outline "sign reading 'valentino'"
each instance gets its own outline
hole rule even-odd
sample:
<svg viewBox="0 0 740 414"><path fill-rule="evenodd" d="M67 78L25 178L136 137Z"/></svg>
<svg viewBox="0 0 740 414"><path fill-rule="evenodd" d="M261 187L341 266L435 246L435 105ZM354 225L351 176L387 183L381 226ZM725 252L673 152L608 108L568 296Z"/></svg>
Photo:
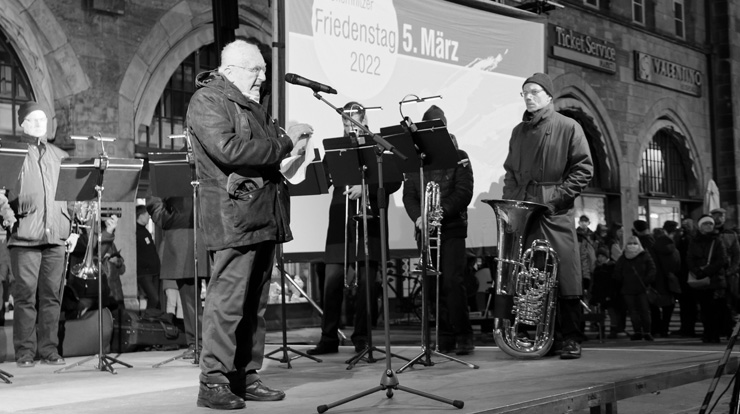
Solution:
<svg viewBox="0 0 740 414"><path fill-rule="evenodd" d="M676 90L688 94L696 96L701 96L701 88L703 75L700 71L641 52L635 50L635 80L656 85L666 88Z"/></svg>
<svg viewBox="0 0 740 414"><path fill-rule="evenodd" d="M592 67L599 70L611 73L616 73L616 49L613 43L568 29L554 25L550 25L551 53L553 57Z"/></svg>

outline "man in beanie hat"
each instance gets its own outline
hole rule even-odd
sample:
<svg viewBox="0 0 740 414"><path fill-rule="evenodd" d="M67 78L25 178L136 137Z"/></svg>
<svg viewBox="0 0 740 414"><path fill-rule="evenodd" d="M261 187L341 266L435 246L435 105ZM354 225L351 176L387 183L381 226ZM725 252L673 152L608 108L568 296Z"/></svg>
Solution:
<svg viewBox="0 0 740 414"><path fill-rule="evenodd" d="M524 82L521 93L526 109L522 121L513 130L509 145L509 152L504 164L505 173L503 199L531 201L548 205L547 214L539 220L530 237L547 239L560 257L558 276L560 299L558 303L559 324L556 328L556 343L552 346L555 351L562 344L561 359L579 358L581 354L580 342L584 336L580 328L582 312L580 298L583 294L579 248L576 239L574 202L591 180L593 173L593 164L587 140L580 125L572 119L556 112L553 103L555 91L551 79L543 73L536 73Z"/></svg>
<svg viewBox="0 0 740 414"><path fill-rule="evenodd" d="M472 328L467 308L468 293L463 282L467 264L465 252L465 240L467 236L467 208L472 200L474 183L473 172L466 152L458 149L457 156L461 162L454 167L444 170L424 171L424 183L436 182L439 186L439 203L442 210L440 256L440 263L436 263L436 268L442 272L439 281L440 289L440 326L438 348L443 354L455 350L457 355L467 355L474 349ZM408 173L403 188L403 204L409 217L415 225L415 232L419 241L422 224L421 200L425 195L425 188L421 188L419 173ZM424 114L423 120L440 119L446 124L444 113L439 107L433 105ZM434 255L431 260L436 261Z"/></svg>
<svg viewBox="0 0 740 414"><path fill-rule="evenodd" d="M36 102L26 102L18 108L18 120L23 130L20 141L28 144L28 152L23 166L17 197L11 196L11 205L19 221L12 227L8 241L12 269L15 279L12 289L14 304L13 333L16 363L20 367L34 367L36 356L44 363L57 365L66 363L58 352L58 328L63 280L65 245L70 238L71 214L67 208L67 203L54 200L61 161L67 154L52 144L47 143L47 114L44 107Z"/></svg>

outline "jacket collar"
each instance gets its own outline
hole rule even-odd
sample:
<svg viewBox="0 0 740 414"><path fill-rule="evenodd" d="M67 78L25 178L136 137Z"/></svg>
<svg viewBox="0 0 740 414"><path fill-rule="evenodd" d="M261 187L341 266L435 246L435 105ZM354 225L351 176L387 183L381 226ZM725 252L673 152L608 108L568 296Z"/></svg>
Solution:
<svg viewBox="0 0 740 414"><path fill-rule="evenodd" d="M552 102L543 108L537 111L533 112L525 111L522 120L525 123L531 126L535 126L551 117L555 111L553 103Z"/></svg>
<svg viewBox="0 0 740 414"><path fill-rule="evenodd" d="M31 136L24 133L20 136L19 141L23 143L35 145L37 146L41 144L45 144L47 143L45 138L45 136L43 140L40 138Z"/></svg>
<svg viewBox="0 0 740 414"><path fill-rule="evenodd" d="M250 103L259 105L260 104L245 96L238 90L234 84L216 70L203 72L196 76L196 88L200 88L203 87L217 89L223 93L230 100L235 102L243 107L249 107Z"/></svg>

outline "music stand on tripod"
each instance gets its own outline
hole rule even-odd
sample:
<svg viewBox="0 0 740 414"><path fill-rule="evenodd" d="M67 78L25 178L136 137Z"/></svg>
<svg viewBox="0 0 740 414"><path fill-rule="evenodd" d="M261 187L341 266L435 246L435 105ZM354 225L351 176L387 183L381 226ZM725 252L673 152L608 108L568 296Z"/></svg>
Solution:
<svg viewBox="0 0 740 414"><path fill-rule="evenodd" d="M381 240L381 260L383 283L383 302L384 320L385 352L387 356L391 356L390 343L390 323L387 274L387 234L386 230L387 216L387 207L385 203L385 191L383 185L383 150L389 151L405 161L409 158L381 136L373 133L366 127L323 98L315 89L314 96L332 108L344 118L349 121L372 138L378 144L376 148L376 160L378 168L378 201L380 218ZM379 385L351 396L332 403L318 406L317 411L322 413L332 408L374 393L380 391L385 391L388 398L392 398L394 390L400 390L448 404L460 409L464 407L464 402L459 400L451 400L401 385L391 366L391 358L387 357L385 369Z"/></svg>
<svg viewBox="0 0 740 414"><path fill-rule="evenodd" d="M10 200L12 196L11 192L15 191L18 183L23 164L28 152L28 144L22 144L12 143L4 144L0 143L0 189L5 190L6 197ZM0 380L8 384L13 383L8 379L13 377L13 375L0 369ZM2 222L2 217L0 217L0 225Z"/></svg>
<svg viewBox="0 0 740 414"><path fill-rule="evenodd" d="M365 190L369 184L378 184L378 175L377 164L373 161L375 157L375 146L363 144L366 137L343 137L324 140L325 158L332 180L332 184L340 188L356 185L360 185ZM360 216L362 223L364 267L365 277L366 324L368 332L367 339L367 346L350 359L346 361L348 370L353 368L357 362L364 360L369 363L377 362L372 353L373 351L384 352L373 344L372 334L371 287L374 281L370 274L369 231L367 205L368 207L367 192L363 190L359 202L361 206ZM392 169L386 182L399 182L403 179L397 169ZM398 355L392 354L390 355L408 361L408 359ZM345 228L345 235L349 229ZM386 158L393 155L387 154Z"/></svg>
<svg viewBox="0 0 740 414"><path fill-rule="evenodd" d="M175 197L192 197L193 247L192 251L193 257L193 277L194 289L192 322L194 331L194 347L192 352L193 358L192 364L199 365L199 352L200 333L198 317L201 312L200 299L200 286L198 276L198 239L197 235L198 205L198 191L199 183L196 176L194 160L190 151L190 142L186 139L189 152L155 153L149 153L150 181L152 195L163 199ZM153 365L152 368L157 368L170 362L181 359L186 359L190 357L190 349L178 355ZM170 138L187 136L170 136Z"/></svg>
<svg viewBox="0 0 740 414"><path fill-rule="evenodd" d="M103 148L99 157L90 159L74 158L67 158L62 160L55 199L59 201L85 201L96 200L98 206L96 210L97 238L97 251L99 256L102 251L102 227L101 218L102 202L134 202L143 161L139 159L109 159ZM97 267L98 287L98 329L99 351L97 355L93 355L78 362L62 368L53 372L58 373L83 364L88 361L97 358L98 362L97 370L118 374L112 366L115 362L131 369L132 366L117 359L106 355L103 342L102 289L102 264L100 259ZM104 139L112 142L113 138L103 138L89 137L101 142L102 147Z"/></svg>
<svg viewBox="0 0 740 414"><path fill-rule="evenodd" d="M294 281L287 274L284 268L284 261L282 244L277 244L275 249L276 267L280 273L281 285L281 314L282 346L266 354L265 358L277 361L281 363L286 363L288 370L292 368L290 361L301 357L305 357L320 363L323 360L294 349L288 346L287 341L287 325L286 290L285 280L288 279L294 287L298 289L303 296L322 314L321 308L304 293ZM325 174L320 162L312 162L307 167L306 178L302 183L295 185L289 185L289 191L291 196L304 195L316 195L328 193L328 186L326 181ZM283 353L281 358L271 356L277 353ZM290 357L288 352L296 353L296 356Z"/></svg>
<svg viewBox="0 0 740 414"><path fill-rule="evenodd" d="M422 237L429 232L427 213L428 207L425 195L426 185L424 177L424 171L442 170L456 167L459 160L456 149L444 123L437 119L416 124L405 118L402 125L381 129L381 133L386 137L388 141L411 154L408 161L402 162L397 162L400 170L405 173L419 172L420 187L419 185L422 218L421 223L421 231ZM428 268L433 264L425 262L430 258L429 246L422 242L420 268L422 288L422 351L408 363L396 371L400 373L417 363L427 366L434 366L431 355L436 355L467 366L477 370L479 366L445 354L439 351L439 329L440 319L439 315L440 281L441 274ZM431 339L429 323L429 285L428 280L430 276L436 279L435 347L431 348ZM436 247L441 250L441 245Z"/></svg>

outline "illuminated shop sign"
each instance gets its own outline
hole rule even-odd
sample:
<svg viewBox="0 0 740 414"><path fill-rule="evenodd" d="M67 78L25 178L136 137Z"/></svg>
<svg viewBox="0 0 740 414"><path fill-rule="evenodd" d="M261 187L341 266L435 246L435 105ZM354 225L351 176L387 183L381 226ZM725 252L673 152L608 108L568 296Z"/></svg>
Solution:
<svg viewBox="0 0 740 414"><path fill-rule="evenodd" d="M550 51L552 57L591 67L609 73L616 73L617 66L616 61L616 49L614 44L605 40L551 24L549 36L551 46Z"/></svg>
<svg viewBox="0 0 740 414"><path fill-rule="evenodd" d="M701 96L701 88L703 80L703 74L699 71L661 58L637 51L635 51L635 80L652 84L696 96Z"/></svg>

